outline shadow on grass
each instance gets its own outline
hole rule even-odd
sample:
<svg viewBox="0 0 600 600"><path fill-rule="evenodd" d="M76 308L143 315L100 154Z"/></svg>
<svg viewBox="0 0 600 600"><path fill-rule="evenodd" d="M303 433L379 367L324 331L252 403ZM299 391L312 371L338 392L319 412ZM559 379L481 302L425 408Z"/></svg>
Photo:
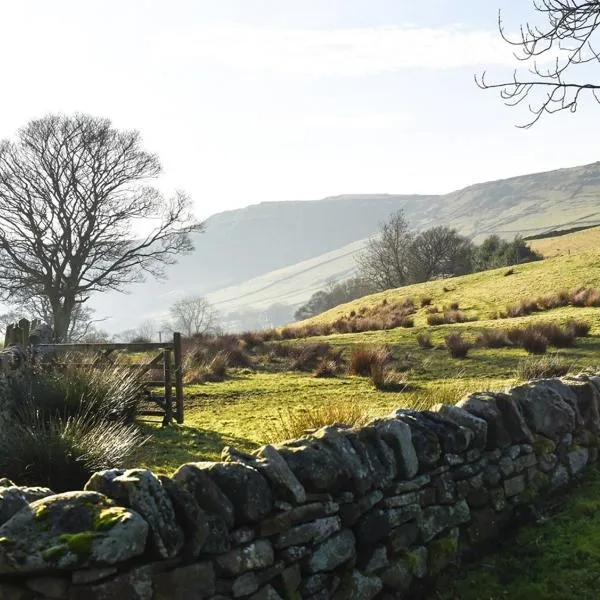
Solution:
<svg viewBox="0 0 600 600"><path fill-rule="evenodd" d="M232 436L209 430L195 427L175 424L165 428L145 423L140 423L141 429L149 438L132 459L132 465L149 468L156 473L171 473L183 463L219 460L222 448L230 445L244 451L250 451L255 449L260 445L249 440Z"/></svg>

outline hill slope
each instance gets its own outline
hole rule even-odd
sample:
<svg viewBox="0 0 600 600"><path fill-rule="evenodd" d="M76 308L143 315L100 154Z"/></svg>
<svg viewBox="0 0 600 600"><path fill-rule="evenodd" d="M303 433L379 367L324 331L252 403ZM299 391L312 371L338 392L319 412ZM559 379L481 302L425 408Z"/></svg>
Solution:
<svg viewBox="0 0 600 600"><path fill-rule="evenodd" d="M131 287L131 295L105 294L93 300L100 317L110 317L105 326L114 331L132 326L131 315L136 315L136 323L148 317L160 318L173 300L186 294L214 294L213 300L223 304L223 311L244 307L263 307L281 301L297 305L307 299L318 288L315 283L346 276L354 266L354 253L360 249L361 241L376 233L380 223L401 207L415 230L446 223L475 239L492 233L512 237L516 233L533 234L557 228L600 222L600 162L586 166L523 176L495 182L478 184L446 195L349 195L308 202L280 202L264 203L215 215L207 220L205 233L196 237L194 254L184 257L169 270L167 283L149 282ZM305 274L316 265L320 265L317 277L311 278ZM305 261L314 261L308 268Z"/></svg>

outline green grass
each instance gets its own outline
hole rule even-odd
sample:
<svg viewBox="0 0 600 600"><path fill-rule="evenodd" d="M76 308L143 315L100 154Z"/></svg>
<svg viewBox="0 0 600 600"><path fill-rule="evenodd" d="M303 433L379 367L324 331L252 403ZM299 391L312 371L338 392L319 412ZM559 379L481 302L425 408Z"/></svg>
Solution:
<svg viewBox="0 0 600 600"><path fill-rule="evenodd" d="M434 597L439 600L532 600L596 600L600 586L600 471L594 470L580 488L562 499L564 503L560 508L549 513L543 522L523 527L515 536L506 540L495 554L486 554L485 558L470 566L463 566L453 581L449 576L438 583L438 592Z"/></svg>

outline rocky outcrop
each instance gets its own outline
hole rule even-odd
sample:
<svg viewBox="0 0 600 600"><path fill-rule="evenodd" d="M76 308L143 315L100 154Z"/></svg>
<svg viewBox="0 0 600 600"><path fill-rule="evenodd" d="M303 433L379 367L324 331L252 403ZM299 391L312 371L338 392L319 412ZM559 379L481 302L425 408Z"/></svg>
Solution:
<svg viewBox="0 0 600 600"><path fill-rule="evenodd" d="M236 598L251 600L369 600L418 597L425 581L507 532L529 512L526 508L548 493L565 489L597 461L600 430L600 377L586 374L568 378L536 381L498 393L471 394L455 406L438 405L431 411L398 410L359 429L337 426L325 427L301 438L246 454L228 446L219 463L194 462L182 466L169 478L141 469L102 471L93 475L83 491L54 495L50 489L17 487L13 482L0 478L0 598L27 600L107 600L111 598L146 600L229 600Z"/></svg>

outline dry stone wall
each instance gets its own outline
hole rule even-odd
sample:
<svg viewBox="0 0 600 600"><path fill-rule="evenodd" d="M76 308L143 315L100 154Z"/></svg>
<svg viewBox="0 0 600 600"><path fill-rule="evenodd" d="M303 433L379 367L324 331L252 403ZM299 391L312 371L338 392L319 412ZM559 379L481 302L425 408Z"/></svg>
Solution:
<svg viewBox="0 0 600 600"><path fill-rule="evenodd" d="M264 447L251 456L226 447L220 463L199 462L182 465L171 477L157 477L146 469L114 470L95 473L83 490L56 495L44 488L21 488L0 479L0 598L10 600L193 600L227 600L235 598L258 600L363 600L420 597L428 582L448 566L504 534L548 494L567 487L598 460L600 377L585 374L570 378L534 381L499 393L479 393L468 396L456 406L439 406L433 411L399 410L360 429L331 426L294 441Z"/></svg>

